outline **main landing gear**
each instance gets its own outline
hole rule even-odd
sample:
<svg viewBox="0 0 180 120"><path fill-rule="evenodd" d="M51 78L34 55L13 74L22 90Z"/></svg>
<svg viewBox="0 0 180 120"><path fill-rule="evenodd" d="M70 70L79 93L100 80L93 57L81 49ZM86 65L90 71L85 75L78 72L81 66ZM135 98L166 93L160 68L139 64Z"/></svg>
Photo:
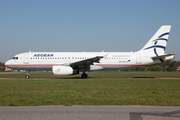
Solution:
<svg viewBox="0 0 180 120"><path fill-rule="evenodd" d="M88 77L89 76L85 73L84 72L81 76L81 78L85 78L84 79Z"/></svg>
<svg viewBox="0 0 180 120"><path fill-rule="evenodd" d="M28 79L30 78L30 71L26 71L26 75L25 78Z"/></svg>

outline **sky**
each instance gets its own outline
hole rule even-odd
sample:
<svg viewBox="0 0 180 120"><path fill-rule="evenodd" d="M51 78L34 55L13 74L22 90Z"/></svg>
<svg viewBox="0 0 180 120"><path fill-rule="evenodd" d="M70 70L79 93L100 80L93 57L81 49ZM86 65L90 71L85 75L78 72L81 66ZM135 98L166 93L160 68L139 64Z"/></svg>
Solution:
<svg viewBox="0 0 180 120"><path fill-rule="evenodd" d="M162 25L172 25L171 30L166 50L166 53L175 53L176 57L175 60L180 61L180 41L178 36L180 35L180 0L28 0L0 0L0 62L4 62L11 58L17 54L30 51L35 52L99 52L103 50L106 52L124 52L137 51L141 49Z"/></svg>

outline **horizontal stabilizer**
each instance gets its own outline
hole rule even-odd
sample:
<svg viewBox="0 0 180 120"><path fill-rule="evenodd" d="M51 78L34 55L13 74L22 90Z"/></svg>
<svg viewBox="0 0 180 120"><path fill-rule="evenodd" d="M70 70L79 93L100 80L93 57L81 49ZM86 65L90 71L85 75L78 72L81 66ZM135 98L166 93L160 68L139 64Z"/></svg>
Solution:
<svg viewBox="0 0 180 120"><path fill-rule="evenodd" d="M157 59L169 57L173 55L176 55L174 54L166 54L164 55L163 55L152 57L152 59Z"/></svg>

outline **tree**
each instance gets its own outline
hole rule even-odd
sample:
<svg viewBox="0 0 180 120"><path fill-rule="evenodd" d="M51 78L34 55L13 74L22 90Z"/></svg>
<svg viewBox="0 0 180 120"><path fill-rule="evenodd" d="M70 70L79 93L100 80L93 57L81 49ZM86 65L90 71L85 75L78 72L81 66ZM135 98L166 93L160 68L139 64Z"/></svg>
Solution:
<svg viewBox="0 0 180 120"><path fill-rule="evenodd" d="M5 67L4 63L1 63L0 61L0 71L4 71Z"/></svg>
<svg viewBox="0 0 180 120"><path fill-rule="evenodd" d="M3 65L5 64L0 62L0 66L5 66Z"/></svg>

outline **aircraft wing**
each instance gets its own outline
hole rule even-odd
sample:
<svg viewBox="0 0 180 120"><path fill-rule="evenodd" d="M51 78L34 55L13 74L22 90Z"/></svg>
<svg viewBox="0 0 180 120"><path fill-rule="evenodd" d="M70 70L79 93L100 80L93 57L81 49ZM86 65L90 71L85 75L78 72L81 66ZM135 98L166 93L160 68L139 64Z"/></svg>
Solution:
<svg viewBox="0 0 180 120"><path fill-rule="evenodd" d="M100 59L104 57L105 56L97 56L95 57L94 57L87 59L75 62L71 63L70 62L70 66L74 68L78 67L80 69L85 70L89 70L90 69L90 65L91 65L95 62L97 62L98 63Z"/></svg>
<svg viewBox="0 0 180 120"><path fill-rule="evenodd" d="M71 66L76 65L89 65L94 63L95 62L99 62L100 59L104 57L105 56L97 56L92 58L91 58L79 61L71 63L70 65L73 65Z"/></svg>

